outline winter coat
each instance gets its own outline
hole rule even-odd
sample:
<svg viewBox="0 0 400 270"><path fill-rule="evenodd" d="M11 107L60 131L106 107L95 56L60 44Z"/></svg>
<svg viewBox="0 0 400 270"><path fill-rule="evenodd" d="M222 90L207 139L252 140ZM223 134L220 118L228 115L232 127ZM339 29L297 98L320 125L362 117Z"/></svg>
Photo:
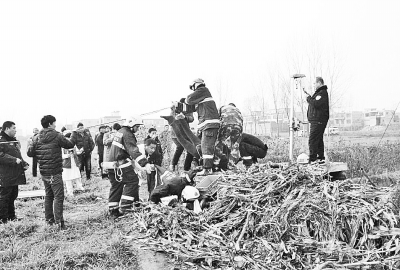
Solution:
<svg viewBox="0 0 400 270"><path fill-rule="evenodd" d="M90 154L93 150L95 146L93 139L89 131L89 130L86 129L82 132L73 132L72 137L71 135L71 140L75 141L76 143L77 148L80 149L83 147L85 153Z"/></svg>
<svg viewBox="0 0 400 270"><path fill-rule="evenodd" d="M230 105L226 105L220 108L220 114L221 126L231 125L234 126L240 127L240 130L242 130L243 124L243 117L240 111L237 107Z"/></svg>
<svg viewBox="0 0 400 270"><path fill-rule="evenodd" d="M95 143L97 147L97 151L99 156L104 154L104 145L103 141L104 137L104 133L100 133L96 138L96 139Z"/></svg>
<svg viewBox="0 0 400 270"><path fill-rule="evenodd" d="M116 132L111 146L109 157L109 161L111 162L128 158L130 158L137 162L143 168L148 162L145 155L140 152L137 145L137 141L135 136L129 127L124 126ZM129 171L134 169L133 166L129 166L124 170Z"/></svg>
<svg viewBox="0 0 400 270"><path fill-rule="evenodd" d="M156 143L156 150L152 153L154 154L148 155L149 154L145 153L147 159L150 164L155 164L161 166L163 159L163 154L161 144L157 136L155 139ZM152 138L149 136L147 136L146 140L147 139Z"/></svg>
<svg viewBox="0 0 400 270"><path fill-rule="evenodd" d="M51 176L61 174L63 170L62 159L62 152L61 148L70 149L74 147L75 143L74 137L74 131L70 140L66 138L59 132L51 128L44 128L39 132L38 136L34 137L32 144L28 146L28 150L27 154L30 158L36 156L38 160L40 172L41 176Z"/></svg>
<svg viewBox="0 0 400 270"><path fill-rule="evenodd" d="M3 130L0 134L0 187L6 187L19 185L26 184L26 179L24 171L24 168L27 164L22 158L20 150L20 146L19 142L15 142L7 143L9 141L16 141L16 138L9 137ZM21 160L20 164L15 163L17 158Z"/></svg>
<svg viewBox="0 0 400 270"><path fill-rule="evenodd" d="M307 101L309 105L307 113L307 117L309 122L316 122L327 123L329 119L329 98L326 85L323 85L315 91L315 93L311 96L307 96Z"/></svg>
<svg viewBox="0 0 400 270"><path fill-rule="evenodd" d="M211 128L219 128L220 125L219 120L219 113L214 100L211 95L209 89L205 87L199 87L191 94L186 98L185 103L189 105L197 105L198 121L199 119L198 126L198 130L200 131Z"/></svg>

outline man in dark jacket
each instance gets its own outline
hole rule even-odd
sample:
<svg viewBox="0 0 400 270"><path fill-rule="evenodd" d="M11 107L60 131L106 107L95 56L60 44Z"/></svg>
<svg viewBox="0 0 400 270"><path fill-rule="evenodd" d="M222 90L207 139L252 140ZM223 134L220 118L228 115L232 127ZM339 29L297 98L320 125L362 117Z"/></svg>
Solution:
<svg viewBox="0 0 400 270"><path fill-rule="evenodd" d="M209 90L202 79L197 79L190 85L190 89L195 91L186 98L185 103L189 105L197 105L198 121L198 133L201 140L201 147L195 146L201 150L201 154L203 161L203 171L196 175L207 175L212 173L213 162L214 154L215 149L214 148L217 137L220 124L219 117L219 113L214 100Z"/></svg>
<svg viewBox="0 0 400 270"><path fill-rule="evenodd" d="M71 139L76 142L76 147L78 148L77 153L80 163L80 170L81 172L85 170L87 180L91 180L91 154L95 146L91 135L89 130L84 128L84 126L82 123L78 123L77 128L77 132L73 132Z"/></svg>
<svg viewBox="0 0 400 270"><path fill-rule="evenodd" d="M138 117L130 117L125 122L121 128L115 134L111 147L109 157L109 162L113 162L118 166L108 170L109 177L111 184L109 196L109 212L111 216L116 217L122 215L125 209L132 208L134 202L139 202L139 179L134 169L134 162L138 163L140 167L144 167L147 173L150 174L152 168L145 156L139 150L135 134L139 129L139 125L143 125L143 121Z"/></svg>
<svg viewBox="0 0 400 270"><path fill-rule="evenodd" d="M105 126L100 126L99 129L99 133L97 137L96 138L95 143L97 147L98 156L99 160L99 166L103 180L105 178L107 178L107 174L103 171L102 166L104 154L104 143L103 141L106 128Z"/></svg>
<svg viewBox="0 0 400 270"><path fill-rule="evenodd" d="M155 165L162 166L163 156L161 144L157 136L157 130L154 128L150 128L148 132L149 133L145 141L144 142L145 150L145 154L147 159L150 164L153 164L151 174L147 174L147 180L148 190L149 194L160 181L159 182L159 177L156 173L156 170L154 166ZM147 151L146 149L151 149L151 151Z"/></svg>
<svg viewBox="0 0 400 270"><path fill-rule="evenodd" d="M11 220L16 220L14 201L18 196L18 185L26 184L26 179L24 171L30 166L22 158L20 150L20 145L15 138L16 132L15 122L7 121L3 123L2 130L0 134L0 223L5 223Z"/></svg>
<svg viewBox="0 0 400 270"><path fill-rule="evenodd" d="M69 140L60 133L55 130L56 126L56 118L51 115L46 115L41 120L41 124L43 128L28 147L28 156L32 157L36 156L38 160L40 173L45 187L45 218L47 223L51 225L56 224L62 229L64 229L63 209L64 193L64 187L62 177L63 166L62 161L62 148L66 149L70 149L74 147L75 143L73 139Z"/></svg>
<svg viewBox="0 0 400 270"><path fill-rule="evenodd" d="M321 163L325 163L324 148L323 135L329 119L329 98L326 85L321 77L316 77L315 89L316 89L315 93L311 96L307 96L307 101L309 105L307 113L307 117L310 124L309 149L309 162L319 161Z"/></svg>

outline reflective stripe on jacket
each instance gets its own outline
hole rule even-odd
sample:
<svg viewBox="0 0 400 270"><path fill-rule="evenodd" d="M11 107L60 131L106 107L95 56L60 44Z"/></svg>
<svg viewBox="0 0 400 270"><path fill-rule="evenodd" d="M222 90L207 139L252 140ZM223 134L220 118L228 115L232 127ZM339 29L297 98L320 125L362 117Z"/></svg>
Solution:
<svg viewBox="0 0 400 270"><path fill-rule="evenodd" d="M111 147L109 157L109 162L117 161L118 159L122 160L128 157L137 162L140 166L144 167L148 162L144 154L141 153L137 145L137 141L135 136L129 127L123 126L120 130L115 133L113 141Z"/></svg>
<svg viewBox="0 0 400 270"><path fill-rule="evenodd" d="M199 120L198 126L198 130L202 130L210 128L219 128L220 124L219 123L219 113L215 103L208 88L204 87L199 87L191 94L186 98L185 102L189 105L197 105L198 120Z"/></svg>

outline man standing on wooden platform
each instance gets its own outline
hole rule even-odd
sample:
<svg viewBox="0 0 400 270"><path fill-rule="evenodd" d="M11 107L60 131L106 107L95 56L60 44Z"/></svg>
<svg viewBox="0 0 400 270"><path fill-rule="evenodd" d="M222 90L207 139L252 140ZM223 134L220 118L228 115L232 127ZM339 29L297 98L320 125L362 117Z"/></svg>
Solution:
<svg viewBox="0 0 400 270"><path fill-rule="evenodd" d="M307 113L307 117L310 124L309 149L309 163L317 161L322 164L325 163L324 148L323 135L329 119L329 96L327 91L327 87L324 83L324 80L320 77L316 77L315 87L316 91L312 96L307 96L307 101L309 105Z"/></svg>

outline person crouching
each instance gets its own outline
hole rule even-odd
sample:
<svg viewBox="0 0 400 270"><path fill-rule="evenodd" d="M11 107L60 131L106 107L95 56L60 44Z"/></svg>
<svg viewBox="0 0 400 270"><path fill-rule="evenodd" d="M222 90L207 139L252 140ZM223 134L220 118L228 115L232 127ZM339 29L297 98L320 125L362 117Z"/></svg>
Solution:
<svg viewBox="0 0 400 270"><path fill-rule="evenodd" d="M192 170L182 176L176 176L170 172L166 171L165 169L161 167L156 165L156 167L161 177L163 184L158 186L154 189L150 195L150 202L157 203L161 202L161 198L173 195L177 195L179 200L181 198L182 190L187 186L193 184L193 180L196 175L196 172Z"/></svg>

